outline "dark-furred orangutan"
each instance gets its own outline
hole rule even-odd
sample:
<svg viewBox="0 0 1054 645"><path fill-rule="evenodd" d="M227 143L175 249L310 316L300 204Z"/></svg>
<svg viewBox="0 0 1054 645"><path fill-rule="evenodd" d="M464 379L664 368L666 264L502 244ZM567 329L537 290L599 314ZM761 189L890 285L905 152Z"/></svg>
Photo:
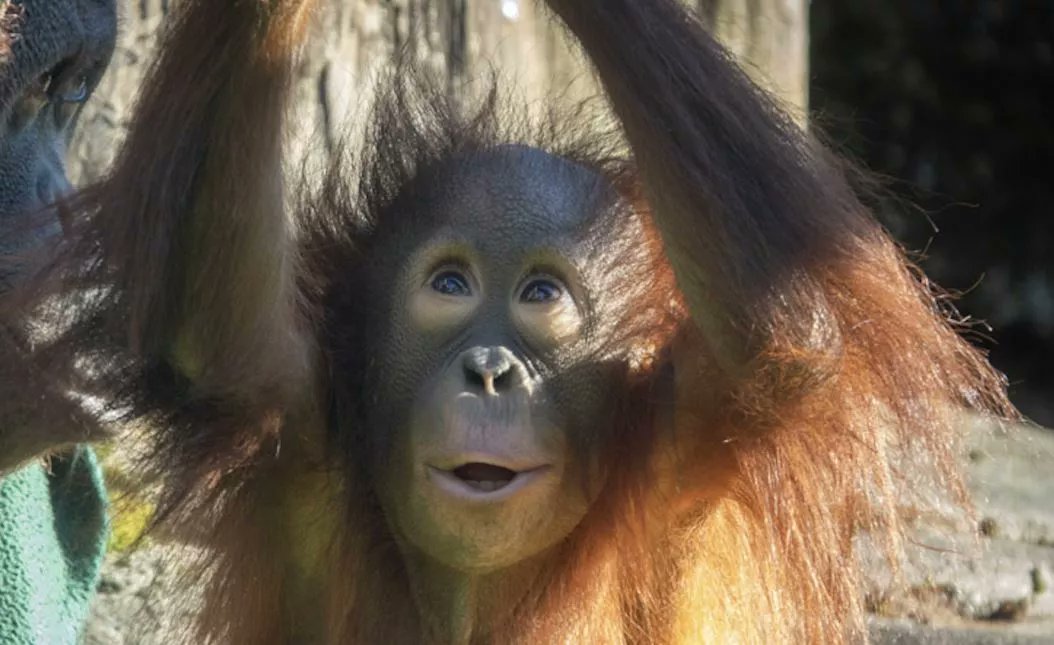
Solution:
<svg viewBox="0 0 1054 645"><path fill-rule="evenodd" d="M953 426L963 409L1009 417L1002 379L956 332L939 301L857 199L841 165L750 81L675 0L549 0L595 67L621 128L614 136L596 123L523 128L493 96L464 116L451 97L399 73L379 95L362 154L336 160L318 187L294 191L284 184L282 142L291 78L311 3L294 0L182 0L113 173L69 202L72 227L32 281L4 306L21 370L49 375L56 407L73 392L110 403L75 409L74 422L95 428L117 411L153 438L150 466L162 485L159 520L210 545L207 598L198 637L238 643L745 643L858 641L866 637L852 535L861 528L885 537L895 556L906 477L898 468L905 456L957 496ZM54 329L26 340L21 321L28 306Z"/></svg>
<svg viewBox="0 0 1054 645"><path fill-rule="evenodd" d="M0 0L0 195L0 252L9 258L0 268L0 291L6 290L21 266L14 258L60 229L52 211L50 221L34 227L25 220L32 214L70 189L63 158L81 108L97 84L111 57L116 37L116 9L112 0ZM0 476L43 451L85 440L84 427L67 424L65 411L43 409L30 397L44 385L33 380L31 372L14 362L3 367L0 388Z"/></svg>
<svg viewBox="0 0 1054 645"><path fill-rule="evenodd" d="M96 586L106 544L106 498L98 465L90 451L77 444L101 436L84 434L88 426L66 422L73 408L63 398L37 399L51 384L51 376L19 358L10 336L0 330L0 643L75 644ZM25 264L15 258L33 254L45 238L58 236L62 227L54 209L42 214L41 210L69 189L64 162L66 148L83 105L94 89L114 49L117 19L114 0L0 0L0 258L0 293L7 290Z"/></svg>

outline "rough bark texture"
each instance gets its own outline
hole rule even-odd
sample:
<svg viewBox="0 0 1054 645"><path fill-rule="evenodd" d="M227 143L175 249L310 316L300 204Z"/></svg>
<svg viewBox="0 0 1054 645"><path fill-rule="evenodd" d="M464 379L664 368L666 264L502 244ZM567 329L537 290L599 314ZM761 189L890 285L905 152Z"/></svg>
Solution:
<svg viewBox="0 0 1054 645"><path fill-rule="evenodd" d="M571 101L595 94L596 86L580 56L535 0L327 0L319 17L307 62L302 71L299 130L294 137L301 146L316 150L332 143L358 108L368 104L369 81L383 64L402 50L444 74L452 84L460 85L487 78L492 70L513 81L518 95L531 105L539 105L544 97L558 95ZM807 0L689 0L757 77L795 107L804 108L807 96ZM82 117L80 129L71 151L70 168L74 179L82 181L98 176L107 166L124 130L137 88L151 56L157 30L175 0L124 0L119 46L111 68Z"/></svg>
<svg viewBox="0 0 1054 645"><path fill-rule="evenodd" d="M699 12L724 43L746 66L756 80L782 98L786 103L802 112L807 108L809 75L808 62L808 14L809 2L805 0L694 0Z"/></svg>

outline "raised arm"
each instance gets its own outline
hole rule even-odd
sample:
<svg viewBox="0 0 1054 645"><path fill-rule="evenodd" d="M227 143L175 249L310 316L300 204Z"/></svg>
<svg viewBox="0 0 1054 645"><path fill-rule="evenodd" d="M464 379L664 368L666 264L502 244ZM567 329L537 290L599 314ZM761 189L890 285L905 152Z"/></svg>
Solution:
<svg viewBox="0 0 1054 645"><path fill-rule="evenodd" d="M727 377L742 419L766 419L763 424L788 425L793 405L809 416L804 425L848 423L866 434L879 408L888 416L899 446L927 444L938 454L958 420L950 411L963 407L1004 416L1016 414L1006 400L1004 381L982 354L959 337L954 310L941 300L855 195L842 162L797 125L775 101L752 82L677 0L549 0L594 64L635 155L647 203L660 229L667 255L703 346L680 354L680 360L710 362L712 357ZM688 368L680 381L689 400L701 387L713 390L713 382L692 383L702 371Z"/></svg>
<svg viewBox="0 0 1054 645"><path fill-rule="evenodd" d="M130 135L111 177L98 189L103 209L97 227L110 270L128 305L128 338L133 351L145 357L166 357L203 390L252 397L297 368L290 232L284 209L282 170L285 112L298 39L304 30L308 2L301 0L193 0L181 3L177 19L166 32L161 55L143 92Z"/></svg>
<svg viewBox="0 0 1054 645"><path fill-rule="evenodd" d="M8 335L3 352L14 359L2 382L10 393L0 410L23 421L0 444L0 464L26 458L29 445L35 450L92 437L91 421L79 412L75 424L56 423L79 406L69 404L69 390L110 393L125 379L139 379L141 390L135 397L159 408L201 403L240 410L278 404L304 382L306 357L297 322L291 234L284 206L282 156L285 113L292 71L311 2L305 0L183 0L165 30L159 53L142 91L129 134L108 177L69 200L69 228L56 254L37 277L4 301ZM56 295L64 302L80 301L60 323L66 330L43 342L22 336L24 312ZM51 385L46 392L22 393L18 381L32 373ZM63 415L45 414L48 399L68 409ZM87 373L74 367L83 355L94 361ZM34 440L16 441L15 431Z"/></svg>
<svg viewBox="0 0 1054 645"><path fill-rule="evenodd" d="M794 344L818 346L835 342L810 321L802 324L795 312L811 308L820 314L826 306L817 281L825 263L836 262L877 229L866 219L841 174L774 100L757 88L681 4L672 0L550 0L549 5L562 17L593 62L631 144L669 257L692 315L712 342L724 367L732 369L770 347L777 337L794 336Z"/></svg>
<svg viewBox="0 0 1054 645"><path fill-rule="evenodd" d="M718 586L726 608L750 607L738 620L777 642L866 641L866 624L859 594L861 576L851 536L862 529L884 546L894 568L908 533L904 507L929 510L938 498L942 516L957 502L966 507L957 444L966 410L1009 418L1017 414L1006 398L1004 381L981 354L958 336L952 314L853 193L840 163L804 132L748 78L677 0L549 0L594 64L633 150L648 208L662 234L666 254L697 330L686 325L683 344L673 348L675 383L676 472L685 503L716 510L710 491L716 473L727 477L729 494L755 518L713 535L739 534L754 545L732 557L739 577L763 580L770 602L734 599L736 583ZM715 621L710 617L689 620L695 633L705 633Z"/></svg>

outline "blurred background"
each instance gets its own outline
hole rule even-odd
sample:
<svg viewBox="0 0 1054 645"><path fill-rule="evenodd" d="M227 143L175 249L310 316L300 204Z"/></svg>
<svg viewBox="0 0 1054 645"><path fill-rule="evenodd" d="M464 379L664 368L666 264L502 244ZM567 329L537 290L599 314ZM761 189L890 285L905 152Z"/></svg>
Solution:
<svg viewBox="0 0 1054 645"><path fill-rule="evenodd" d="M966 0L942 3L917 0L686 0L760 84L777 94L802 123L822 134L834 147L874 173L880 189L869 198L878 216L938 284L961 295L961 313L992 327L976 326L972 335L1010 379L1012 398L1038 424L1054 427L1054 115L1054 0ZM963 456L979 524L953 530L934 518L918 518L919 548L905 564L902 587L891 593L886 572L877 571L863 591L874 617L874 639L880 643L1053 643L1054 631L1054 432L1025 426L1007 432L975 420L965 420ZM542 109L548 100L575 101L593 95L597 88L583 62L534 0L320 0L320 16L300 75L293 142L307 156L324 156L369 101L371 79L401 50L447 79L451 89L469 95L494 71L510 82L525 103ZM86 638L88 645L170 643L170 628L186 620L186 606L171 603L189 593L164 556L181 545L150 543L143 549L128 551L150 511L134 505L114 518L114 537ZM119 44L110 70L82 116L80 132L71 147L70 172L82 182L103 174L121 138L160 26L176 0L124 0ZM118 496L122 489L119 462L107 468L109 486Z"/></svg>
<svg viewBox="0 0 1054 645"><path fill-rule="evenodd" d="M926 251L921 264L938 285L964 292L960 305L962 313L990 323L992 361L1010 377L1012 399L1031 419L1054 428L1054 2L1019 0L969 0L962 2L929 2L874 0L813 0L810 15L811 110L832 141L884 178L891 195L877 209L884 222L909 249Z"/></svg>

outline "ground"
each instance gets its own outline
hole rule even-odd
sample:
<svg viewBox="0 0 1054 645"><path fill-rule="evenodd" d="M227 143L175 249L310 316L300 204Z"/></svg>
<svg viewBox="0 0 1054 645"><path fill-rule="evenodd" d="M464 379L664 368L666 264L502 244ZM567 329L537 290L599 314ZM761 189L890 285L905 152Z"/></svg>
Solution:
<svg viewBox="0 0 1054 645"><path fill-rule="evenodd" d="M1054 469L1054 431L1031 427L993 428L978 423L969 429L966 460L970 487L977 510L976 533L954 530L932 519L918 522L917 533L918 546L912 548L904 574L906 589L891 594L882 587L888 575L877 565L866 593L873 613L874 642L900 645L958 643L1030 644L1054 643Z"/></svg>

